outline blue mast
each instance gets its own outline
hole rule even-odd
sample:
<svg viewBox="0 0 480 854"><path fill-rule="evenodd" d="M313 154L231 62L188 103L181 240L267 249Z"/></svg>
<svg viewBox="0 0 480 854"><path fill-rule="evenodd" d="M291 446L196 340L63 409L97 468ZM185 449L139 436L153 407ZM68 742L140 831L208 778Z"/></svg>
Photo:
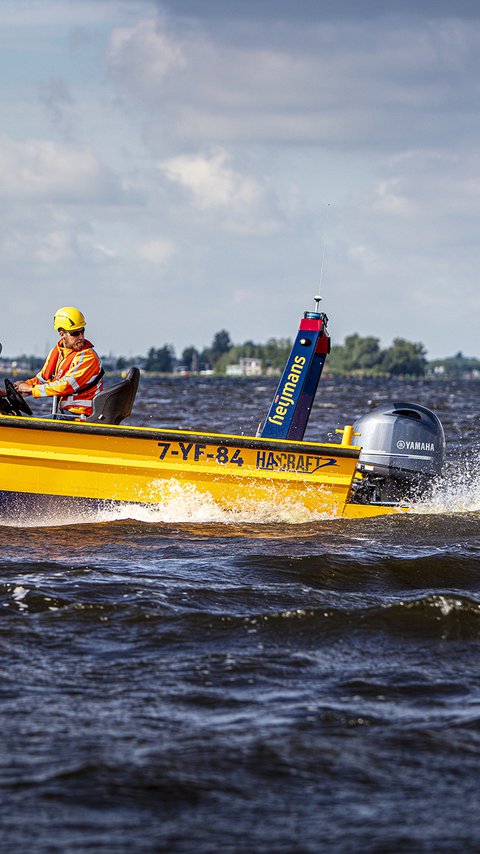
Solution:
<svg viewBox="0 0 480 854"><path fill-rule="evenodd" d="M320 297L315 297L316 312L306 311L300 321L298 332L279 384L276 391L268 413L258 435L263 438L302 440L304 435L326 357L330 350L330 340L327 329L328 317L323 313L318 312Z"/></svg>

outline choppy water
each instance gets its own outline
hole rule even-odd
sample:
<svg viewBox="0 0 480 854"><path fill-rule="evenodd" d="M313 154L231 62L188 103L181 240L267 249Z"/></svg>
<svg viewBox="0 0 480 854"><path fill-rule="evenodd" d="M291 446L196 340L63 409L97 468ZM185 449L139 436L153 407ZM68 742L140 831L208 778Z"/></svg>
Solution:
<svg viewBox="0 0 480 854"><path fill-rule="evenodd" d="M416 515L360 521L317 519L290 520L276 508L263 506L248 518L232 517L179 492L166 507L127 509L101 517L1 525L0 588L0 808L2 850L18 852L316 852L476 852L480 850L480 466L479 384L338 382L324 379L307 438L333 438L332 431L367 410L369 402L402 397L434 408L445 426L450 472L444 487ZM253 433L269 405L275 383L268 381L143 380L136 423Z"/></svg>

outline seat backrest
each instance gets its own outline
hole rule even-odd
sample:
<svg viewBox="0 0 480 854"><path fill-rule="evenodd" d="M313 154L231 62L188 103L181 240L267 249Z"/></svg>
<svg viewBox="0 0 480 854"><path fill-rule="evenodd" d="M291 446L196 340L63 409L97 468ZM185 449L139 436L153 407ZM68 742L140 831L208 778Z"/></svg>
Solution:
<svg viewBox="0 0 480 854"><path fill-rule="evenodd" d="M125 380L98 393L93 400L93 413L84 420L89 421L104 422L110 424L120 424L120 422L130 415L138 387L140 375L139 369L135 367L131 367L128 372Z"/></svg>

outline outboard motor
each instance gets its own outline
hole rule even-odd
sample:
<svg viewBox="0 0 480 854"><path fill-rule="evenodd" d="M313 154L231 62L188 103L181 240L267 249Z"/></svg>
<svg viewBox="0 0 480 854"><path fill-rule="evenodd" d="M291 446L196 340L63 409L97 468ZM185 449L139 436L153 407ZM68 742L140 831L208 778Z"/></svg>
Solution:
<svg viewBox="0 0 480 854"><path fill-rule="evenodd" d="M364 476L355 483L354 501L361 503L396 503L400 501L418 499L437 476L441 475L445 460L445 440L442 424L434 413L421 405L404 402L391 402L379 406L357 420L354 425L355 434L359 434L358 443L362 447L357 470Z"/></svg>

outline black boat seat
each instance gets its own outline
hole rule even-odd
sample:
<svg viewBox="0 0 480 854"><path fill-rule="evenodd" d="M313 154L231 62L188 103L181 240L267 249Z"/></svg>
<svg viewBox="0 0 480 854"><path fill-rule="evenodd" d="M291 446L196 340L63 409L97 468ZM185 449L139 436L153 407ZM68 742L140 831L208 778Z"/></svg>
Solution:
<svg viewBox="0 0 480 854"><path fill-rule="evenodd" d="M93 400L93 413L84 420L88 422L103 422L109 424L119 424L131 414L132 408L138 387L140 376L140 370L136 367L131 367L128 372L125 379L119 383L105 389L97 394Z"/></svg>

